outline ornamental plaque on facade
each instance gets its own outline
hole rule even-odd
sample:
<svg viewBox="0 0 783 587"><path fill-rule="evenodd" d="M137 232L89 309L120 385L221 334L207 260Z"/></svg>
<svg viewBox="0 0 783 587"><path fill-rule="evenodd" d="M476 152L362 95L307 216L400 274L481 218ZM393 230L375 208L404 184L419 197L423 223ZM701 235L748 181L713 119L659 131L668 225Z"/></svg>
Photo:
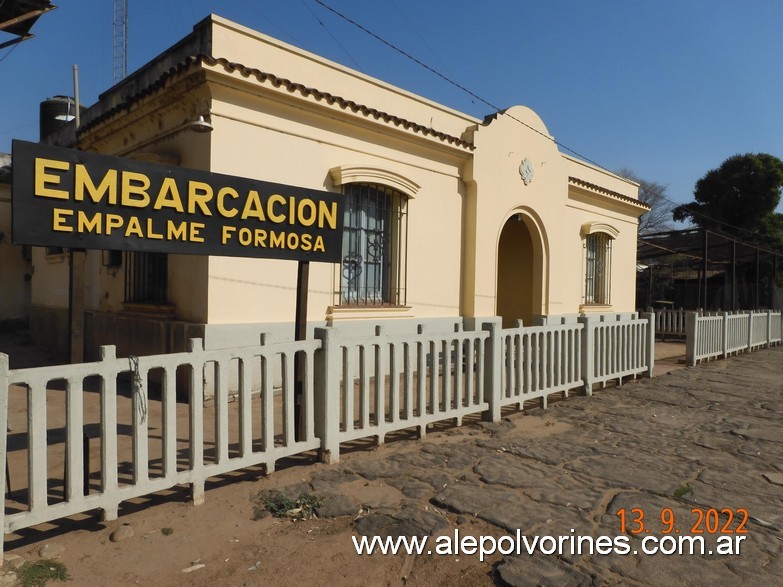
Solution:
<svg viewBox="0 0 783 587"><path fill-rule="evenodd" d="M529 185L532 181L535 173L535 171L532 163L526 156L522 161L519 168L519 172L525 186Z"/></svg>

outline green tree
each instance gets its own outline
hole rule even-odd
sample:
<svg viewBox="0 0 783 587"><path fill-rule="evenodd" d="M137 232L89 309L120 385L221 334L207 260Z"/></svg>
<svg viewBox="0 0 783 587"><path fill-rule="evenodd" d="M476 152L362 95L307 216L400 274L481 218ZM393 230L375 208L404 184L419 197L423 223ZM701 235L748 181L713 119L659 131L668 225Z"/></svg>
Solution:
<svg viewBox="0 0 783 587"><path fill-rule="evenodd" d="M673 218L678 221L689 221L698 226L730 234L742 240L760 243L780 245L783 241L783 215L774 212L780 201L783 184L783 160L768 154L746 154L729 157L716 169L710 171L696 183L693 202L676 207L673 212Z"/></svg>
<svg viewBox="0 0 783 587"><path fill-rule="evenodd" d="M666 195L667 186L659 183L642 179L632 170L623 167L617 174L639 184L639 192L638 197L640 201L650 205L652 209L641 217L639 227L639 234L645 234L665 231L673 229L670 220L674 206Z"/></svg>

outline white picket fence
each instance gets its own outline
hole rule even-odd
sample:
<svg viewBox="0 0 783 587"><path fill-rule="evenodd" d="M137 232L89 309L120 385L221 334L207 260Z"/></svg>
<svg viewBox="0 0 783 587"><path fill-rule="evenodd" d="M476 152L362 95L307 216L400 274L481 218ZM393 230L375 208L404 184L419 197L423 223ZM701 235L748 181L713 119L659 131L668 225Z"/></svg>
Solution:
<svg viewBox="0 0 783 587"><path fill-rule="evenodd" d="M720 357L725 358L731 354L743 351L751 351L763 346L767 347L780 343L783 325L781 312L766 311L762 312L749 311L745 312L714 312L709 315L701 315L695 311L686 314L686 361L691 367L700 361Z"/></svg>
<svg viewBox="0 0 783 587"><path fill-rule="evenodd" d="M7 355L0 354L0 428L8 431L10 402L14 404L13 419L23 412L26 423L21 433L18 420L11 431L0 435L0 485L13 483L0 508L4 534L92 510L101 510L105 520L117 519L121 502L186 484L190 486L194 503L203 503L206 479L262 464L268 474L281 458L318 449L324 460L338 461L341 443L372 436L382 443L387 434L414 427L423 436L429 423L453 419L458 426L465 415L478 414L497 422L502 407L540 398L545 408L548 395L578 389L591 394L593 384L653 371L653 314L591 316L531 327L501 328L497 318L483 324L481 330L428 334L423 326L411 335L388 335L379 326L374 337L346 337L333 327L315 329L316 339L289 343L265 339L257 346L205 351L201 339L192 339L190 352L117 359L113 346L103 347L100 362L10 370ZM214 382L215 398L205 403L204 381ZM295 409L296 388L301 388L301 405ZM178 401L177 392L187 390L187 402ZM298 414L300 431L296 436L295 418Z"/></svg>
<svg viewBox="0 0 783 587"><path fill-rule="evenodd" d="M623 377L640 373L648 369L651 376L654 360L654 314L645 314L640 318L636 313L625 315L620 314L596 317L588 316L579 319L585 324L585 345L583 352L585 367L585 392L590 393L593 383L605 384L608 380L617 379L620 384Z"/></svg>
<svg viewBox="0 0 783 587"><path fill-rule="evenodd" d="M664 338L667 336L685 336L686 317L687 311L682 309L659 309L655 311L655 334Z"/></svg>
<svg viewBox="0 0 783 587"><path fill-rule="evenodd" d="M521 409L525 401L541 397L542 405L546 408L548 395L562 391L566 397L569 390L585 387L582 352L584 325L580 323L569 323L564 320L561 324L548 324L544 326L524 327L519 322L516 328L502 329L496 324L486 324L493 336L490 361L493 368L488 371L492 374L490 386L499 390L499 397L493 405L496 409L515 404Z"/></svg>

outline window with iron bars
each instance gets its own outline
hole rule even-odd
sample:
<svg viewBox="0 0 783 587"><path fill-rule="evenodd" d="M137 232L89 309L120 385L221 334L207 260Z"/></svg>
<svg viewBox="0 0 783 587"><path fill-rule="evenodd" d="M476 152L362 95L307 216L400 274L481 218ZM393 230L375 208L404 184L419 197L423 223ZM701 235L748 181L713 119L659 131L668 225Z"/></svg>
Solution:
<svg viewBox="0 0 783 587"><path fill-rule="evenodd" d="M127 252L125 267L125 303L164 304L168 303L168 255L160 253L138 252Z"/></svg>
<svg viewBox="0 0 783 587"><path fill-rule="evenodd" d="M407 234L407 199L403 194L385 186L365 184L345 184L343 188L344 200L344 224L339 305L348 306L397 306L406 304Z"/></svg>
<svg viewBox="0 0 783 587"><path fill-rule="evenodd" d="M600 232L587 235L585 239L586 256L585 305L611 305L611 265L612 239L610 235Z"/></svg>

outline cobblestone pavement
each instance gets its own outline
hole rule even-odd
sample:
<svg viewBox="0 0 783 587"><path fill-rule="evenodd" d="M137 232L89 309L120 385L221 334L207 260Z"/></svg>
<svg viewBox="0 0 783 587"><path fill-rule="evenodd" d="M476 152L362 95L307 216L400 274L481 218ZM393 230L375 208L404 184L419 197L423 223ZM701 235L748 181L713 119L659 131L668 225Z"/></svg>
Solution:
<svg viewBox="0 0 783 587"><path fill-rule="evenodd" d="M368 535L398 535L471 534L471 526L483 521L498 529L495 536L520 534L529 537L608 536L607 541L627 540L629 554L600 554L584 543L581 555L573 553L566 537L563 554L510 554L497 565L494 577L512 585L674 585L783 584L783 347L678 370L651 380L645 379L549 405L549 409L513 415L496 424L482 423L451 430L446 440L430 438L395 449L391 444L380 453L371 453L313 474L309 487L326 498L321 515L340 515L370 504L370 514L357 521L357 532ZM348 488L362 482L381 483L398 489L402 497L371 504L357 503ZM686 555L642 555L642 545L672 549L681 536L703 537L706 552ZM555 545L547 538L541 545L547 552ZM622 531L621 510L625 512L625 535ZM449 511L449 517L431 514ZM735 554L717 554L720 548Z"/></svg>

